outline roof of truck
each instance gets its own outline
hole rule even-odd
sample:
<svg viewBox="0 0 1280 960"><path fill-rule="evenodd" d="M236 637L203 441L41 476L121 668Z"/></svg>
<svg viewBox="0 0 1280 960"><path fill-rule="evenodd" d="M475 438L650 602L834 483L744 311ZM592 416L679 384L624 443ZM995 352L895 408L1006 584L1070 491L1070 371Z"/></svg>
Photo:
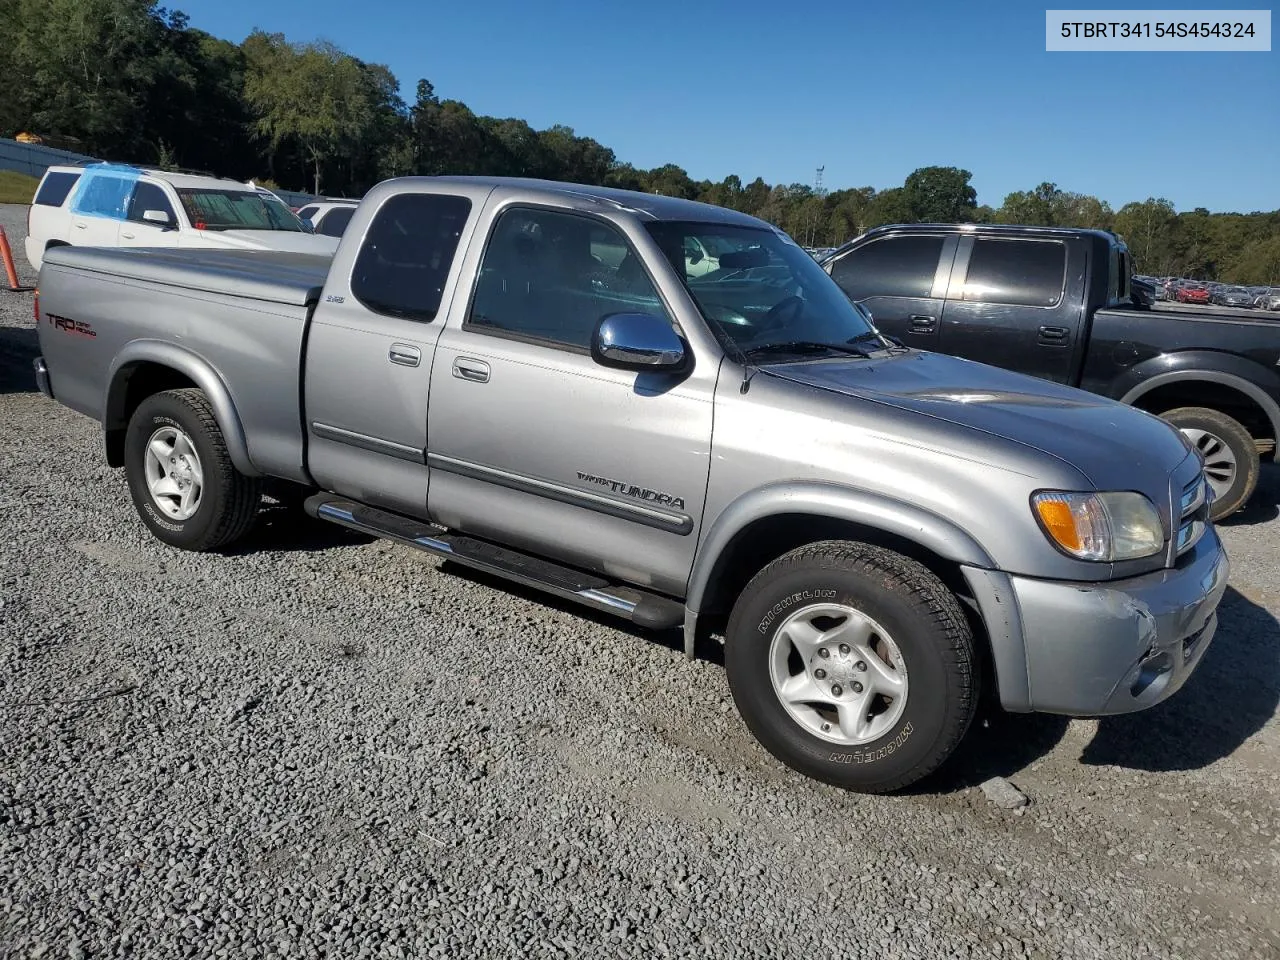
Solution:
<svg viewBox="0 0 1280 960"><path fill-rule="evenodd" d="M731 209L676 197L590 185L533 178L449 175L433 177L407 177L403 180L429 180L433 182L454 182L492 186L496 189L514 192L535 192L554 195L593 205L601 205L615 209L624 208L654 220L716 222L774 229L765 221Z"/></svg>

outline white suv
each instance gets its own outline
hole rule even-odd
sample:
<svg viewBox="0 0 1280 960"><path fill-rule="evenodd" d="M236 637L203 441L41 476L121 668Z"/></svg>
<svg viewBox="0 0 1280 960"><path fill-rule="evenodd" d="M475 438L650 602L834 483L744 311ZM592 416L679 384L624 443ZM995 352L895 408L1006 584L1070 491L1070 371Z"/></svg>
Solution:
<svg viewBox="0 0 1280 960"><path fill-rule="evenodd" d="M327 199L308 203L296 211L299 217L310 222L316 233L333 237L341 237L359 203L359 200L343 199Z"/></svg>
<svg viewBox="0 0 1280 960"><path fill-rule="evenodd" d="M270 250L332 255L338 244L337 238L317 235L274 194L253 184L226 179L101 163L82 166L50 166L44 174L29 210L25 254L34 269L39 271L44 251L55 245L102 247L195 247Z"/></svg>

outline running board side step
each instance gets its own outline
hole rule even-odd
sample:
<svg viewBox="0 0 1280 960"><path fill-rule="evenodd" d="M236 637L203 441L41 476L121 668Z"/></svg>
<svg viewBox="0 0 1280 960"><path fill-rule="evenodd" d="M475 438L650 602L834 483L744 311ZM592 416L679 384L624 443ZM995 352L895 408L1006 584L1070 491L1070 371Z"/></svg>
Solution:
<svg viewBox="0 0 1280 960"><path fill-rule="evenodd" d="M449 532L442 527L322 492L307 499L303 506L309 515L366 534L394 541L484 572L619 616L647 629L666 629L681 626L684 620L684 607L680 602L632 587L614 584L594 575L475 538Z"/></svg>

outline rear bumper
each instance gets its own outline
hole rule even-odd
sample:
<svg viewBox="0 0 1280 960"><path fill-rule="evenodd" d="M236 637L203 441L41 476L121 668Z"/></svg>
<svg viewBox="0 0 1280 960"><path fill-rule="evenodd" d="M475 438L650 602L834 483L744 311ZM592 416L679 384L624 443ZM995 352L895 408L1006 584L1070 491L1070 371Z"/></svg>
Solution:
<svg viewBox="0 0 1280 960"><path fill-rule="evenodd" d="M54 399L48 369L43 357L37 357L33 362L36 383L38 388L43 395L52 400Z"/></svg>
<svg viewBox="0 0 1280 960"><path fill-rule="evenodd" d="M979 598L991 637L1001 701L1006 709L1083 716L1100 716L1142 711L1172 696L1183 686L1199 664L1217 629L1217 608L1225 592L1231 565L1215 530L1210 527L1180 568L1164 570L1128 580L1096 583L1067 583L1001 575L990 583L999 611L993 616Z"/></svg>

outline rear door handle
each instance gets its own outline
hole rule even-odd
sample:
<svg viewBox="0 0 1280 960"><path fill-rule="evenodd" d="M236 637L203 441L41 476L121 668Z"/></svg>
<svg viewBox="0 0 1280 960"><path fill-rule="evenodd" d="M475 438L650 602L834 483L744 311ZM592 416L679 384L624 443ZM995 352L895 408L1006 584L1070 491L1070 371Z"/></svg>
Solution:
<svg viewBox="0 0 1280 960"><path fill-rule="evenodd" d="M909 317L911 332L930 332L936 328L936 318L932 316L922 315L913 315Z"/></svg>
<svg viewBox="0 0 1280 960"><path fill-rule="evenodd" d="M135 239L135 234L133 233L122 232L120 237L127 239Z"/></svg>
<svg viewBox="0 0 1280 960"><path fill-rule="evenodd" d="M421 363L421 350L417 347L399 343L391 344L389 355L390 362L400 365L416 367Z"/></svg>
<svg viewBox="0 0 1280 960"><path fill-rule="evenodd" d="M452 366L452 372L455 377L476 382L488 382L490 375L490 369L488 364L481 361L469 358L460 357L455 359Z"/></svg>
<svg viewBox="0 0 1280 960"><path fill-rule="evenodd" d="M1068 327L1054 326L1040 326L1038 332L1041 340L1053 342L1059 342L1067 339L1070 331Z"/></svg>

